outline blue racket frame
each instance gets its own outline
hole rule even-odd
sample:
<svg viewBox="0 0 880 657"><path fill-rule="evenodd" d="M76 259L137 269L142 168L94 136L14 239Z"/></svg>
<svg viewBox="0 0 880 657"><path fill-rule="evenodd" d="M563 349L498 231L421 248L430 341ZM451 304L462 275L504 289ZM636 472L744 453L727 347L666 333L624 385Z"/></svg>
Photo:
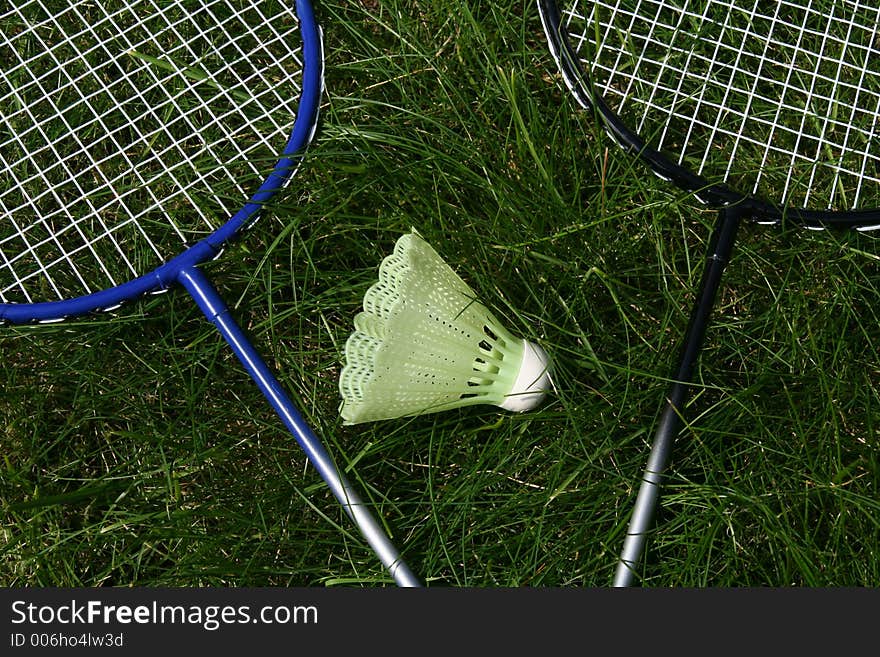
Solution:
<svg viewBox="0 0 880 657"><path fill-rule="evenodd" d="M405 563L381 526L341 472L319 439L305 421L283 388L235 320L220 295L198 266L217 257L225 246L258 218L260 211L290 179L314 135L323 87L323 50L321 34L311 3L307 0L295 0L303 46L303 78L299 105L291 134L274 168L248 202L215 231L151 272L110 288L71 299L27 304L0 303L0 321L17 324L60 321L67 318L112 309L127 301L135 300L148 293L162 291L179 283L191 295L208 320L216 327L293 436L352 521L356 524L397 585L403 587L418 587L422 584Z"/></svg>
<svg viewBox="0 0 880 657"><path fill-rule="evenodd" d="M314 134L323 86L323 58L321 33L309 0L297 0L296 5L303 45L303 70L302 91L293 129L279 160L260 187L247 203L211 234L188 248L177 256L148 273L116 286L71 299L27 304L19 303L0 303L0 320L15 323L50 322L62 320L66 318L114 308L127 301L134 300L148 293L166 289L177 283L181 272L217 257L225 244L234 239L256 219L260 211L289 180Z"/></svg>

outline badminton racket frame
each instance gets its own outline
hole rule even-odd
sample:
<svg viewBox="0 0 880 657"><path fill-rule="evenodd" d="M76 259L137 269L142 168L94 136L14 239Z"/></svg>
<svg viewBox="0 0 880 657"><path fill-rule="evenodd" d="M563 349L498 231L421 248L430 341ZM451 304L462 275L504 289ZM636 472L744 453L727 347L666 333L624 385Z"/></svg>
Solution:
<svg viewBox="0 0 880 657"><path fill-rule="evenodd" d="M277 192L288 182L303 156L315 132L323 86L323 52L321 31L309 0L296 0L296 9L302 41L303 63L301 90L295 121L289 139L278 160L261 185L244 205L211 234L149 272L108 288L68 299L25 303L0 303L0 322L15 323L51 322L117 308L122 303L136 299L147 293L162 291L179 284L191 295L208 320L216 327L334 495L345 512L355 524L398 586L416 587L421 585L366 504L340 470L322 443L305 421L283 388L233 317L217 291L197 266L219 256L224 247L252 223Z"/></svg>
<svg viewBox="0 0 880 657"><path fill-rule="evenodd" d="M560 10L555 0L536 0L549 48L570 93L582 108L594 112L598 123L620 147L643 162L659 177L690 193L701 203L717 210L717 217L709 241L705 265L682 342L678 364L673 373L639 488L614 576L613 585L620 588L632 585L655 517L664 476L670 462L674 442L684 426L684 410L690 397L694 370L698 361L725 268L731 257L740 224L745 218L757 223L796 225L817 228L874 228L880 225L880 209L859 209L828 211L776 205L753 195L741 193L726 183L710 182L656 150L611 109L584 68L562 22Z"/></svg>

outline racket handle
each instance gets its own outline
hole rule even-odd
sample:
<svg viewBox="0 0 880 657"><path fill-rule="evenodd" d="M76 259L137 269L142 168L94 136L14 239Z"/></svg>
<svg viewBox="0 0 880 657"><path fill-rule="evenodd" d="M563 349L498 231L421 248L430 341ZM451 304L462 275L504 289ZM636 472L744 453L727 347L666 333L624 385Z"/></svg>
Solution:
<svg viewBox="0 0 880 657"><path fill-rule="evenodd" d="M710 316L721 281L723 272L730 258L743 211L739 208L726 208L719 211L710 241L707 259L697 298L693 307L683 345L679 364L666 400L666 404L656 431L648 461L639 489L613 582L614 587L626 587L631 585L639 562L644 551L648 532L651 528L658 503L661 483L670 460L673 443L683 425L682 414L688 399L694 369L702 348Z"/></svg>
<svg viewBox="0 0 880 657"><path fill-rule="evenodd" d="M234 319L225 303L206 276L196 266L181 270L179 280L211 323L218 329L242 364L306 454L309 460L326 483L348 515L355 523L375 553L391 575L397 585L403 587L421 587L420 582L401 558L399 553L364 503L336 465L317 437L304 420L282 387Z"/></svg>

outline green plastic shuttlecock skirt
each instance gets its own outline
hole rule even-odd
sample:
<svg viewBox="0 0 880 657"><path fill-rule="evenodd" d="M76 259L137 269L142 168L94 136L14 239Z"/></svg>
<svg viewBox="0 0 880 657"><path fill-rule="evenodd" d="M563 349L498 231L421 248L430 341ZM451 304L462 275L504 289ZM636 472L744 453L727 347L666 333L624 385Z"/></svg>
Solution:
<svg viewBox="0 0 880 657"><path fill-rule="evenodd" d="M340 412L345 425L436 412L474 404L492 404L514 412L528 410L540 403L549 387L549 359L541 348L508 332L484 305L475 300L475 293L414 230L398 239L393 253L380 264L379 279L365 294L362 311L354 319L354 331L345 344L345 364L340 375L339 385L342 401Z"/></svg>

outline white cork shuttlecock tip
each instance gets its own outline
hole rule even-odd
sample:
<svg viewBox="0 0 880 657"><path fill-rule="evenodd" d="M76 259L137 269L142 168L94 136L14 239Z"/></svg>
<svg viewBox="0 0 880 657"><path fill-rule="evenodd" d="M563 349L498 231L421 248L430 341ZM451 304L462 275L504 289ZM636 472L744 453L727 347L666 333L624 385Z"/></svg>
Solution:
<svg viewBox="0 0 880 657"><path fill-rule="evenodd" d="M345 363L338 382L342 400L340 411L345 425L437 412L477 404L492 404L510 411L521 412L536 408L550 388L550 358L540 346L510 334L484 305L475 300L474 292L415 231L399 238L392 253L381 262L378 281L364 294L363 311L354 317L354 331L345 344Z"/></svg>

